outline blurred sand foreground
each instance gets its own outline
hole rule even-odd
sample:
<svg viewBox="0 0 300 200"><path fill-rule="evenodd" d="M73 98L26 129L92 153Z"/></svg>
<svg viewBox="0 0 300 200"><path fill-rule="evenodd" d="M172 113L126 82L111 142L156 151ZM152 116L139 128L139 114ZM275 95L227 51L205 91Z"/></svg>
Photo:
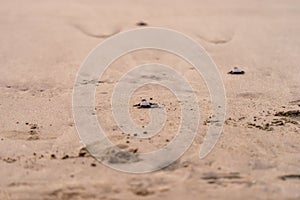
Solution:
<svg viewBox="0 0 300 200"><path fill-rule="evenodd" d="M247 199L300 199L300 140L299 113L283 113L288 111L299 110L300 98L300 1L292 0L272 0L180 1L176 0L156 1L137 0L115 1L62 1L54 0L34 1L0 0L0 7L0 195L0 199L73 199ZM148 85L136 91L131 103L139 101L140 97L152 98L157 102L164 105L168 116L168 121L160 136L144 140L137 140L122 133L114 123L110 110L110 99L114 85L126 70L139 64L155 61L173 66L185 75L197 91L201 113L199 132L191 148L174 164L162 170L149 174L136 175L121 173L104 166L82 150L72 116L72 88L79 67L90 51L100 42L110 35L137 27L136 23L143 21L149 25L174 29L190 36L204 46L217 65L225 85L227 100L227 114L223 134L211 154L201 161L198 157L198 152L209 123L210 110L209 95L203 81L193 68L176 57L165 52L153 51L136 52L125 56L113 63L98 85L96 108L99 121L107 132L111 140L128 151L147 152L164 146L172 139L179 125L179 117L178 102L172 93L163 87ZM147 124L149 111L132 109L132 117L139 125ZM246 71L246 75L234 76L227 74L235 65Z"/></svg>

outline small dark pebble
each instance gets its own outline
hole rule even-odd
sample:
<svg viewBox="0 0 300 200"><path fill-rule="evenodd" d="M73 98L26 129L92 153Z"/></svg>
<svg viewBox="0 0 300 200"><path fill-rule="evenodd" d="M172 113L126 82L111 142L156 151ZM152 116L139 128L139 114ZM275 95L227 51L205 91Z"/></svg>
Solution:
<svg viewBox="0 0 300 200"><path fill-rule="evenodd" d="M191 164L187 161L185 161L180 165L183 165L181 166L185 168L189 167L189 164Z"/></svg>
<svg viewBox="0 0 300 200"><path fill-rule="evenodd" d="M62 157L63 160L66 159L70 158L69 157L69 155L66 155Z"/></svg>
<svg viewBox="0 0 300 200"><path fill-rule="evenodd" d="M147 134L147 131L144 131L143 134Z"/></svg>
<svg viewBox="0 0 300 200"><path fill-rule="evenodd" d="M37 135L38 133L38 132L34 130L30 130L29 133L32 135Z"/></svg>
<svg viewBox="0 0 300 200"><path fill-rule="evenodd" d="M93 167L94 167L98 166L94 163L91 163L92 168Z"/></svg>
<svg viewBox="0 0 300 200"><path fill-rule="evenodd" d="M26 121L25 125L29 125L28 121L27 123Z"/></svg>
<svg viewBox="0 0 300 200"><path fill-rule="evenodd" d="M126 141L126 143L130 143L130 141Z"/></svg>
<svg viewBox="0 0 300 200"><path fill-rule="evenodd" d="M215 184L217 182L214 180L206 182L209 184Z"/></svg>
<svg viewBox="0 0 300 200"><path fill-rule="evenodd" d="M166 142L169 142L169 139L166 139Z"/></svg>
<svg viewBox="0 0 300 200"><path fill-rule="evenodd" d="M51 154L51 158L54 159L56 159L56 155L55 154Z"/></svg>
<svg viewBox="0 0 300 200"><path fill-rule="evenodd" d="M37 129L37 124L32 124L34 125L31 125L30 129Z"/></svg>
<svg viewBox="0 0 300 200"><path fill-rule="evenodd" d="M132 151L133 153L137 153L138 149L137 148Z"/></svg>
<svg viewBox="0 0 300 200"><path fill-rule="evenodd" d="M141 21L135 24L138 26L145 26L149 25L145 22Z"/></svg>
<svg viewBox="0 0 300 200"><path fill-rule="evenodd" d="M83 147L79 150L78 157L86 157L90 155L88 151L85 147Z"/></svg>

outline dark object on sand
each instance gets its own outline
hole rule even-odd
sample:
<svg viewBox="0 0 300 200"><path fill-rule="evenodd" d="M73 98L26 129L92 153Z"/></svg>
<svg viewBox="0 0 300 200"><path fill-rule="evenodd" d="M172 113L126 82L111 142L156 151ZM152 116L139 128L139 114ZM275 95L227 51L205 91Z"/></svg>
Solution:
<svg viewBox="0 0 300 200"><path fill-rule="evenodd" d="M287 112L283 111L275 113L275 116L291 117L299 117L300 115L300 110L288 110L290 111L285 111Z"/></svg>
<svg viewBox="0 0 300 200"><path fill-rule="evenodd" d="M244 71L239 69L236 67L234 67L234 69L227 73L230 74L245 74L245 72Z"/></svg>
<svg viewBox="0 0 300 200"><path fill-rule="evenodd" d="M280 179L286 181L284 180L291 179L300 179L300 174L290 174L288 175L284 175L279 177Z"/></svg>
<svg viewBox="0 0 300 200"><path fill-rule="evenodd" d="M142 99L142 101L140 103L133 105L134 107L141 108L154 108L158 107L158 104L157 103L153 103L149 102L145 99Z"/></svg>
<svg viewBox="0 0 300 200"><path fill-rule="evenodd" d="M242 178L238 172L222 173L208 172L210 173L204 173L202 177L202 179L206 180L210 180L225 179L240 179Z"/></svg>
<svg viewBox="0 0 300 200"><path fill-rule="evenodd" d="M141 21L135 24L138 26L147 26L149 24L145 23L147 22Z"/></svg>

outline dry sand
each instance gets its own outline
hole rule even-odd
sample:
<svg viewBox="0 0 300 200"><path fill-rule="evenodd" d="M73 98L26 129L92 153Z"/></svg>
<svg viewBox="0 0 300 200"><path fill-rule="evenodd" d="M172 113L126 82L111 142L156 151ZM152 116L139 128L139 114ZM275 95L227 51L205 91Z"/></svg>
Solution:
<svg viewBox="0 0 300 200"><path fill-rule="evenodd" d="M86 199L287 199L300 199L300 139L299 114L275 116L280 111L299 110L300 98L300 2L295 0L262 1L258 0L195 1L137 1L131 0L121 1L62 1L54 0L34 1L0 0L0 6L0 154L0 199ZM121 173L106 167L92 157L81 151L82 145L77 134L72 115L72 90L77 71L88 53L100 42L110 35L137 27L136 23L143 21L149 25L174 29L190 36L204 46L217 65L225 85L227 100L227 114L223 134L211 154L201 161L198 157L198 152L209 123L210 108L209 95L203 81L190 66L173 56L156 51L143 51L128 55L115 62L102 78L102 83L98 85L96 107L99 120L113 141L131 151L146 152L165 146L178 128L178 111L171 109L179 106L175 97L165 88L154 86L146 86L135 93L132 102L136 102L141 96L152 97L169 110L167 126L159 137L148 140L136 140L125 135L116 127L110 112L110 97L114 85L123 72L138 64L156 61L173 66L184 74L197 90L201 112L201 120L198 135L190 149L174 164L165 169L149 174L136 175ZM133 110L131 115L138 124L147 124L147 111ZM244 76L234 76L225 74L236 65L247 72Z"/></svg>

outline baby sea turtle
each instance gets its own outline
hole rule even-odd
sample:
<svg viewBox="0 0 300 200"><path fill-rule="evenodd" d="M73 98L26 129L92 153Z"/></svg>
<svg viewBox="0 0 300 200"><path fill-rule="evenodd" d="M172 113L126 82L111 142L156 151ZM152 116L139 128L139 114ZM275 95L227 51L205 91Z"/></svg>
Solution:
<svg viewBox="0 0 300 200"><path fill-rule="evenodd" d="M239 69L236 67L234 67L234 69L227 73L230 74L245 74L245 72L244 71Z"/></svg>
<svg viewBox="0 0 300 200"><path fill-rule="evenodd" d="M154 108L158 107L158 104L156 103L149 102L145 99L141 99L143 100L139 103L138 104L134 104L133 106L139 108Z"/></svg>

